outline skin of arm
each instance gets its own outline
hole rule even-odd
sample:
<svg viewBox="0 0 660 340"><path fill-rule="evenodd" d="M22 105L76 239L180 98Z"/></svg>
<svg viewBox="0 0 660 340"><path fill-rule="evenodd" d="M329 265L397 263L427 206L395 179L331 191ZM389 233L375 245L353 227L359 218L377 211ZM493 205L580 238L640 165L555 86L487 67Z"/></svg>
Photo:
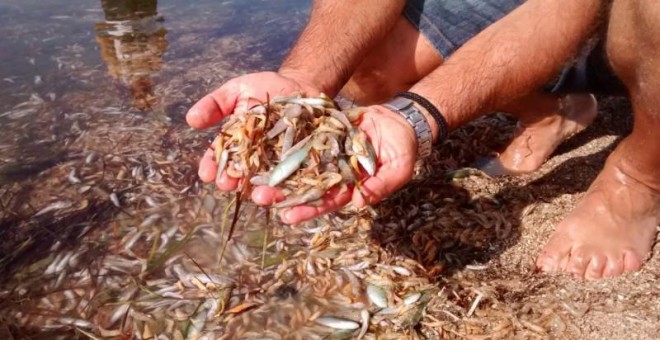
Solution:
<svg viewBox="0 0 660 340"><path fill-rule="evenodd" d="M312 84L331 97L334 97L350 77L368 51L386 36L402 13L405 0L359 0L355 1L339 0L315 0L312 7L309 22L280 68L279 73L301 81L307 84Z"/></svg>
<svg viewBox="0 0 660 340"><path fill-rule="evenodd" d="M441 66L413 86L410 90L425 97L441 110L447 121L450 131L486 113L494 111L526 95L539 88L560 70L570 58L574 56L584 41L589 38L598 26L603 4L603 0L584 0L566 1L544 0L529 0L508 15L492 25L469 41L462 47ZM432 126L434 141L437 137L437 126L432 118L425 112Z"/></svg>

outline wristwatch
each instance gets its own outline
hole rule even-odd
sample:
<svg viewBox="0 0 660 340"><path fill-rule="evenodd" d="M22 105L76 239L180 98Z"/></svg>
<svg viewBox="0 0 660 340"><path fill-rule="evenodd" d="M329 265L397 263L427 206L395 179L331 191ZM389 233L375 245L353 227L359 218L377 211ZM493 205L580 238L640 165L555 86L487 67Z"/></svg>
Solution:
<svg viewBox="0 0 660 340"><path fill-rule="evenodd" d="M418 144L418 157L423 159L429 156L432 151L432 143L433 145L431 127L423 113L415 106L415 102L409 99L401 97L395 97L394 99L383 105L387 108L400 114L411 124L415 133Z"/></svg>

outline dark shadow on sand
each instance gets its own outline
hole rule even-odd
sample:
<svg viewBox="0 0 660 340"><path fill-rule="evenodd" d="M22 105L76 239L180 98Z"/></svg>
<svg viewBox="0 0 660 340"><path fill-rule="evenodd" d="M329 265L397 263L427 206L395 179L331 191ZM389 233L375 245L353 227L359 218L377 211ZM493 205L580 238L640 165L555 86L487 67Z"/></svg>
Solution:
<svg viewBox="0 0 660 340"><path fill-rule="evenodd" d="M377 206L380 214L372 230L372 238L395 255L408 257L422 264L431 278L447 277L471 264L480 264L495 258L521 239L521 223L526 207L532 204L551 201L560 195L585 192L604 164L608 156L622 138L620 137L607 148L592 154L567 160L545 175L525 185L516 184L516 179L506 177L497 179L477 178L471 185L483 186L480 191L490 191L490 195L472 199L466 189L452 184L452 180L442 175L432 176L415 181L395 195ZM631 124L630 108L626 101L608 101L606 102L607 114L601 113L595 123L583 133L577 135L559 149L558 154L568 152L604 135L624 136L629 133ZM447 173L446 169L439 168L437 173Z"/></svg>

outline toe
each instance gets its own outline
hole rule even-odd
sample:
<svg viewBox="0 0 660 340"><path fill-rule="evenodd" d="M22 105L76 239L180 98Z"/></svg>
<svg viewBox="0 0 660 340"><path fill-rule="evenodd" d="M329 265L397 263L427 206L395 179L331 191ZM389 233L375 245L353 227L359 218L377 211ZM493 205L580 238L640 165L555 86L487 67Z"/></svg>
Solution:
<svg viewBox="0 0 660 340"><path fill-rule="evenodd" d="M566 271L572 274L575 278L584 279L586 270L591 258L590 254L583 248L578 247L572 250L566 267Z"/></svg>
<svg viewBox="0 0 660 340"><path fill-rule="evenodd" d="M567 242L566 238L555 234L548 243L538 258L536 264L541 271L549 273L556 272L564 270L566 262L567 262L570 250L569 242Z"/></svg>
<svg viewBox="0 0 660 340"><path fill-rule="evenodd" d="M604 269L607 262L607 256L600 254L595 254L597 255L592 255L589 263L586 270L585 275L585 279L590 280L594 280L602 278Z"/></svg>
<svg viewBox="0 0 660 340"><path fill-rule="evenodd" d="M628 272L637 271L641 269L643 261L642 257L632 251L626 251L628 252L624 252L623 264L623 268L624 272Z"/></svg>
<svg viewBox="0 0 660 340"><path fill-rule="evenodd" d="M614 277L619 275L624 271L624 267L623 254L616 256L608 256L607 262L603 272L603 277Z"/></svg>
<svg viewBox="0 0 660 340"><path fill-rule="evenodd" d="M539 268L541 271L550 273L553 272L557 272L559 269L559 264L562 255L558 253L554 252L543 252L538 258L536 262L537 268Z"/></svg>

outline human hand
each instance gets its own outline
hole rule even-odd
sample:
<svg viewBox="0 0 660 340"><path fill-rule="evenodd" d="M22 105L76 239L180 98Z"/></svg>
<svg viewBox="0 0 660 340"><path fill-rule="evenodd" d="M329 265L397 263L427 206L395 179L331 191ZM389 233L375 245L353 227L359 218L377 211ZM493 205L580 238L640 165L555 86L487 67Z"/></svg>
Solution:
<svg viewBox="0 0 660 340"><path fill-rule="evenodd" d="M246 111L251 107L262 102L267 102L267 95L272 98L276 96L287 96L295 92L300 92L310 96L316 96L321 92L293 73L262 72L250 74L231 79L220 87L198 101L187 113L186 120L191 127L198 129L208 128L216 124L234 111ZM217 173L218 166L213 156L213 151L210 147L204 154L199 164L198 175L202 181L208 183L214 181L219 189L225 191L234 191L239 185L240 179L231 177L225 172ZM261 188L255 203L265 205L272 203L278 194L275 189Z"/></svg>
<svg viewBox="0 0 660 340"><path fill-rule="evenodd" d="M368 136L377 156L377 162L378 166L373 176L362 178L359 189L355 188L341 192L337 188L330 189L322 199L322 204L315 206L302 205L283 210L280 214L282 221L289 224L296 224L339 209L351 201L357 207L362 207L368 204L374 204L385 198L406 184L412 177L417 154L417 141L414 131L408 122L401 116L382 106L372 106L365 109L359 126ZM267 205L284 199L283 195L275 189L270 187L255 187L252 193L252 199L258 204L263 204Z"/></svg>

